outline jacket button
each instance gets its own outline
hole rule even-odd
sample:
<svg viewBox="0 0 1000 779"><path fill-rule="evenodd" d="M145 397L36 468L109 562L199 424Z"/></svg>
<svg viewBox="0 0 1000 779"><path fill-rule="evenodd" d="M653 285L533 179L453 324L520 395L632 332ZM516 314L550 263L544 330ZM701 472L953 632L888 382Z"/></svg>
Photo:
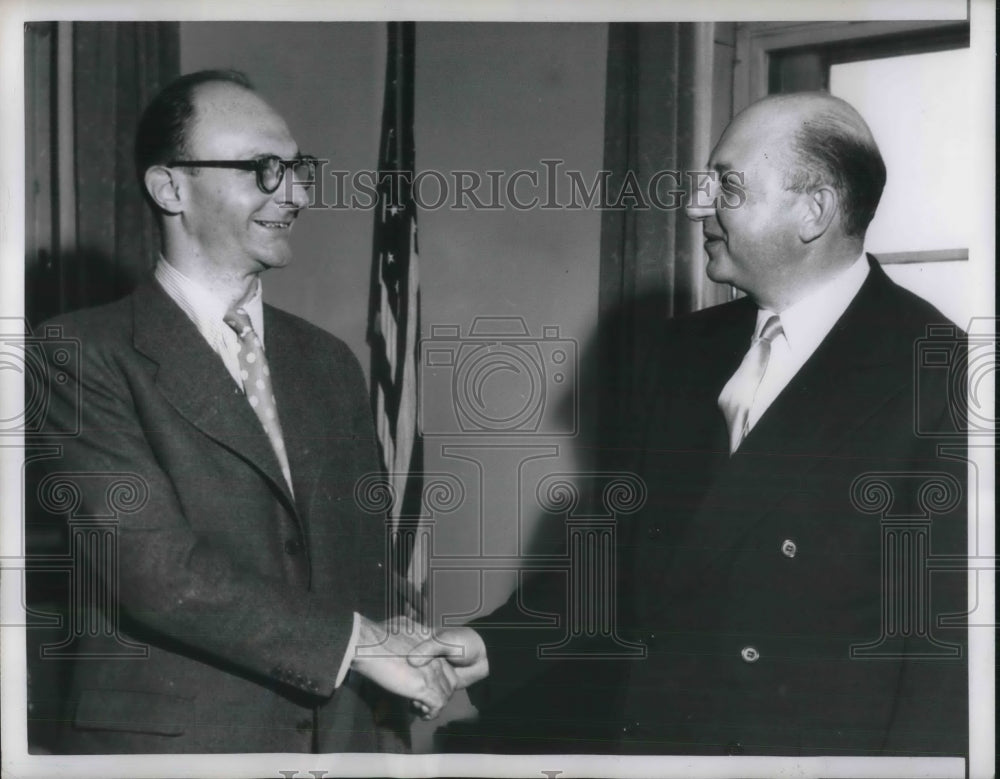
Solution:
<svg viewBox="0 0 1000 779"><path fill-rule="evenodd" d="M725 746L724 750L726 755L733 756L742 755L744 751L743 745L737 741L730 741Z"/></svg>
<svg viewBox="0 0 1000 779"><path fill-rule="evenodd" d="M287 539L284 544L284 549L287 554L292 555L297 555L301 550L301 543L296 539Z"/></svg>
<svg viewBox="0 0 1000 779"><path fill-rule="evenodd" d="M746 646L741 651L741 656L744 661L748 663L756 662L759 658L759 652L754 646Z"/></svg>
<svg viewBox="0 0 1000 779"><path fill-rule="evenodd" d="M785 539L781 545L781 551L787 558L795 558L797 551L797 546L795 542L790 539Z"/></svg>

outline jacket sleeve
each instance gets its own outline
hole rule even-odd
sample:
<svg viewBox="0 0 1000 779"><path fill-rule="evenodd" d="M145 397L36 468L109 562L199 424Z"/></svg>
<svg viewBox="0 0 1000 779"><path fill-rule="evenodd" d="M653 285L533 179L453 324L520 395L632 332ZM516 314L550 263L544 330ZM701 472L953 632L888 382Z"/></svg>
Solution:
<svg viewBox="0 0 1000 779"><path fill-rule="evenodd" d="M107 516L122 481L140 485L132 506L118 514L116 535L117 571L99 571L110 602L115 602L132 635L210 663L235 666L250 675L277 681L316 696L331 696L352 633L354 608L331 594L308 592L282 580L249 573L210 534L194 531L170 477L158 461L148 435L169 433L143 430L130 387L131 376L119 366L120 355L98 339L82 339L79 365L59 365L64 382L53 382L47 424L51 433L78 430L78 434L63 438L63 456L48 465L76 495L75 516Z"/></svg>
<svg viewBox="0 0 1000 779"><path fill-rule="evenodd" d="M655 357L671 340L662 334L663 328L639 327L642 338L629 338L631 321L619 310L587 346L582 359L578 386L571 389L578 395L580 409L578 447L581 475L578 488L596 516L604 513L601 494L602 481L585 479L585 473L636 475L646 433L646 410L650 388L663 387ZM471 625L484 637L490 669L489 676L469 689L470 700L480 709L523 694L532 694L545 687L545 677L557 678L568 677L573 685L586 689L604 679L605 671L616 678L624 672L621 659L615 656L584 660L578 657L568 660L541 656L539 646L556 644L566 638L570 617L569 573L562 571L544 571L532 576L521 575L522 584L498 610ZM616 581L616 631L621 630L630 608L629 597L631 582L630 558L636 517L631 515L618 516L615 529ZM533 611L557 616L558 624L553 627L511 627ZM630 363L619 352L624 342L643 357ZM662 312L662 302L658 299L643 303L641 315L649 315L646 310ZM647 368L640 376L630 368L637 364Z"/></svg>

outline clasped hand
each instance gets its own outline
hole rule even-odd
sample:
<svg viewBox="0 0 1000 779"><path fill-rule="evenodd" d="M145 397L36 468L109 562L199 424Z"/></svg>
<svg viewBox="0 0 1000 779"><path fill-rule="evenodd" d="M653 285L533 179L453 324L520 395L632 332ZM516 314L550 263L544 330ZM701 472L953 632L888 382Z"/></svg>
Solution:
<svg viewBox="0 0 1000 779"><path fill-rule="evenodd" d="M488 675L486 650L481 638L474 630L464 627L435 631L409 618L399 617L378 624L361 616L357 645L351 667L390 692L409 699L425 719L435 718L457 689L462 689Z"/></svg>

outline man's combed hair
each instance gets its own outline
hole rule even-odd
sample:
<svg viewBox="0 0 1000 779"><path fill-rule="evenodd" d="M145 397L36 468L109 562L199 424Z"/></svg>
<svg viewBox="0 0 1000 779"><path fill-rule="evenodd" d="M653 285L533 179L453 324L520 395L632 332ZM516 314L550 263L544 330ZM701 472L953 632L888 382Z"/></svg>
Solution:
<svg viewBox="0 0 1000 779"><path fill-rule="evenodd" d="M244 73L233 70L204 70L182 76L169 84L154 98L141 115L137 128L134 153L136 172L140 189L149 200L144 181L145 173L151 166L168 163L173 160L184 159L187 153L187 144L191 121L195 108L193 97L195 90L202 85L214 82L227 82L252 91L253 85Z"/></svg>
<svg viewBox="0 0 1000 779"><path fill-rule="evenodd" d="M886 169L878 148L869 136L836 112L830 111L814 115L804 122L794 139L792 168L785 185L791 191L807 192L825 183L832 186L840 198L843 230L850 236L863 236L875 213L886 181Z"/></svg>

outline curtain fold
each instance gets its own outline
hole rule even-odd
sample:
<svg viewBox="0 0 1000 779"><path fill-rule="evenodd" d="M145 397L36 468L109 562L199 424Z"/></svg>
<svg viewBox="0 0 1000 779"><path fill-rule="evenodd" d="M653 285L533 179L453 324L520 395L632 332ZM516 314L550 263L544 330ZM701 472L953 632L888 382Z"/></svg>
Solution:
<svg viewBox="0 0 1000 779"><path fill-rule="evenodd" d="M611 390L603 386L600 417L609 421L617 418L614 398L628 397L628 382L647 357L648 335L668 318L729 300L729 286L715 284L705 277L701 226L686 219L680 192L691 187L688 172L704 171L711 147L714 70L714 23L613 23L609 25L605 122L604 168L609 172L609 199L613 204L630 176L637 184L645 204L622 197L623 208L607 208L602 215L599 297L601 373L615 376ZM677 171L679 177L662 172Z"/></svg>
<svg viewBox="0 0 1000 779"><path fill-rule="evenodd" d="M73 24L73 71L77 240L76 255L68 276L70 307L96 304L125 295L153 264L158 246L155 225L139 189L133 162L134 133L141 111L159 89L179 74L179 25L175 23L125 23L85 22Z"/></svg>
<svg viewBox="0 0 1000 779"><path fill-rule="evenodd" d="M37 332L40 322L66 311L110 301L126 293L151 264L157 245L156 229L139 190L132 161L135 129L140 111L162 86L179 74L179 25L175 23L86 23L50 22L25 25L26 226L25 309L29 325ZM51 658L41 659L39 646L59 640L61 628L40 622L28 631L28 742L31 753L46 753L54 745L63 711L68 672L66 664ZM39 510L31 469L25 483L26 551L28 555L65 555L68 542L64 520ZM26 574L28 606L37 614L65 615L68 578L57 572L32 571Z"/></svg>
<svg viewBox="0 0 1000 779"><path fill-rule="evenodd" d="M605 135L605 169L611 171L609 191L617 194L630 171L644 189L661 170L679 171L682 180L662 176L658 189L660 202L669 204L668 189L689 187L688 172L704 170L710 148L712 97L712 23L614 23L609 26ZM645 294L660 294L667 306L666 317L688 312L729 299L727 287L713 284L704 277L699 224L689 222L680 208L663 208L652 202L650 208L607 209L602 217L600 311L609 312Z"/></svg>
<svg viewBox="0 0 1000 779"><path fill-rule="evenodd" d="M25 166L25 315L30 323L36 324L49 315L51 303L58 301L58 286L51 282L58 277L56 273L58 234L56 189L57 175L55 132L56 97L55 84L57 68L56 51L57 24L53 22L30 22L25 25L24 92Z"/></svg>

